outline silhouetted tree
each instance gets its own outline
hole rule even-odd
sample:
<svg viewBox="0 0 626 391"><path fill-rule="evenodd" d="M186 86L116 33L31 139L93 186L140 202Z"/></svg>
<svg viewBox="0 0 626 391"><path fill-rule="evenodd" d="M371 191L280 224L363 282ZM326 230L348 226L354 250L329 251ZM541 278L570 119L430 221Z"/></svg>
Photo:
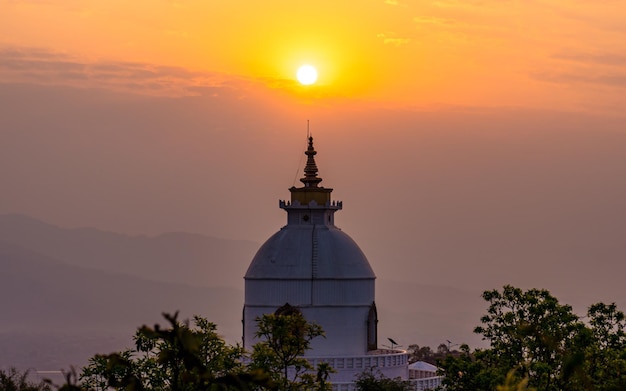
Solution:
<svg viewBox="0 0 626 391"><path fill-rule="evenodd" d="M260 369L270 374L273 380L280 385L280 390L323 390L330 389L330 385L327 381L329 374L333 371L329 364L323 362L315 370L303 356L306 351L310 349L312 339L325 335L322 329L318 324L308 322L299 311L294 311L287 314L265 314L257 319L257 329L256 336L262 340L253 346L250 369Z"/></svg>
<svg viewBox="0 0 626 391"><path fill-rule="evenodd" d="M21 372L14 368L11 368L6 371L0 369L0 391L50 391L50 386L42 381L37 383L28 380L29 371Z"/></svg>
<svg viewBox="0 0 626 391"><path fill-rule="evenodd" d="M409 382L400 378L392 379L386 377L380 373L375 374L374 371L366 371L357 376L356 383L356 389L359 391L409 391L412 389Z"/></svg>
<svg viewBox="0 0 626 391"><path fill-rule="evenodd" d="M216 325L199 316L193 317L193 326L177 321L177 316L164 315L170 324L170 328L162 329L158 324L152 328L143 325L135 335L135 348L107 355L97 355L90 359L88 366L82 369L80 386L84 389L103 391L111 387L119 390L138 391L147 390L154 391L254 390L269 389L294 390L302 389L323 391L332 389L327 377L333 371L328 363L321 363L314 369L302 356L310 347L311 339L324 335L320 326L306 321L299 311L286 315L265 315L259 318L257 335L261 340L254 348L247 365L243 364L245 351L238 345L229 347L217 333ZM79 391L69 389L65 391Z"/></svg>
<svg viewBox="0 0 626 391"><path fill-rule="evenodd" d="M608 305L599 303L591 306L588 311L589 327L589 334L585 356L584 365L575 367L574 371L578 370L577 374L579 378L583 376L585 383L589 389L600 390L626 390L626 321L624 313L617 310L615 303Z"/></svg>
<svg viewBox="0 0 626 391"><path fill-rule="evenodd" d="M487 312L481 319L481 325L473 330L490 343L489 349L477 349L470 353L469 348L465 344L461 349L462 353L459 357L449 356L438 363L445 375L444 382L448 390L493 390L504 384L510 390L512 386L533 388L544 391L561 390L626 390L626 326L624 314L616 309L616 305L595 304L590 307L587 315L588 323L583 323L568 305L563 305L546 290L531 289L526 291L506 285L502 291L494 290L484 292L483 297L489 304Z"/></svg>
<svg viewBox="0 0 626 391"><path fill-rule="evenodd" d="M91 359L89 365L83 369L81 376L81 386L90 389L101 390L110 387L120 390L136 391L149 390L193 391L214 390L247 390L256 387L267 389L276 389L268 376L260 371L247 371L240 362L243 352L241 347L227 345L217 333L215 325L200 317L194 317L194 327L190 327L188 323L179 322L176 315L163 314L171 327L163 329L157 324L152 328L144 326L139 329L135 337L135 349L107 355L98 355Z"/></svg>
<svg viewBox="0 0 626 391"><path fill-rule="evenodd" d="M439 345L436 351L433 351L429 346L425 346L421 347L416 344L412 344L408 346L407 351L409 355L409 363L413 363L419 361L421 361L436 365L437 362L442 360L449 355L458 356L462 353L456 349L449 350L449 345L443 344Z"/></svg>

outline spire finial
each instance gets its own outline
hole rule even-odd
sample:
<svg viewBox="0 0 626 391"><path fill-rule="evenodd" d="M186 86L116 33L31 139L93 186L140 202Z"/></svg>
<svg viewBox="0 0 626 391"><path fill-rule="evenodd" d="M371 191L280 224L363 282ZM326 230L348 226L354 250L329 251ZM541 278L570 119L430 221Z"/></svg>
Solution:
<svg viewBox="0 0 626 391"><path fill-rule="evenodd" d="M313 146L313 137L309 135L308 140L308 147L305 153L307 156L307 162L304 170L305 176L299 180L304 184L304 188L317 188L319 184L323 179L317 176L318 169L314 157L317 153Z"/></svg>

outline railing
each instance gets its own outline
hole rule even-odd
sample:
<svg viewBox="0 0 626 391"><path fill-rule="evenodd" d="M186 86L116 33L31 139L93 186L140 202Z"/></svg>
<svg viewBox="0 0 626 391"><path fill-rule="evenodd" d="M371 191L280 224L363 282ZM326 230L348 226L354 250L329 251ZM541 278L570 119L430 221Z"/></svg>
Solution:
<svg viewBox="0 0 626 391"><path fill-rule="evenodd" d="M298 201L293 202L284 200L279 200L279 207L283 209L286 208L323 208L338 209L342 209L342 201L336 201L328 202L324 205L320 205L314 200L310 201L309 204L302 204Z"/></svg>
<svg viewBox="0 0 626 391"><path fill-rule="evenodd" d="M411 386L411 390L416 391L421 391L434 390L442 385L443 376L436 376L432 377L416 379L410 379L409 381Z"/></svg>
<svg viewBox="0 0 626 391"><path fill-rule="evenodd" d="M312 365L317 366L318 363L325 362L335 369L339 370L344 369L368 370L372 368L378 368L401 367L408 365L408 356L404 350L379 349L362 356L330 357L306 357Z"/></svg>

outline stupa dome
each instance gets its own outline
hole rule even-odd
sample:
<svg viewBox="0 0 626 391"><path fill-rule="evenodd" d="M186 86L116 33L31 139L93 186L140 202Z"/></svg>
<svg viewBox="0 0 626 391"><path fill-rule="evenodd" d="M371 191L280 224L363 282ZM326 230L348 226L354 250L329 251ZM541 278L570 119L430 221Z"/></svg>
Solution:
<svg viewBox="0 0 626 391"><path fill-rule="evenodd" d="M288 225L269 238L258 251L251 263L245 276L246 279L374 279L375 275L366 257L354 240L340 229L331 226L311 224L294 226Z"/></svg>

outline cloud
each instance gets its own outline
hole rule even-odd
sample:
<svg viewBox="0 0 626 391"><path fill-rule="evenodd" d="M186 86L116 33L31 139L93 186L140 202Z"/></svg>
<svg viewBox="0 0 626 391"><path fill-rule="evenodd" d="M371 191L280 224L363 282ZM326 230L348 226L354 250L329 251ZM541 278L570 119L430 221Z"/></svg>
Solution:
<svg viewBox="0 0 626 391"><path fill-rule="evenodd" d="M583 52L572 51L568 52L562 51L551 56L552 59L559 61L550 68L546 68L532 72L530 72L530 77L536 80L562 84L584 84L601 86L622 89L626 87L626 54L611 52L593 52L589 51Z"/></svg>
<svg viewBox="0 0 626 391"><path fill-rule="evenodd" d="M411 42L411 38L401 37L396 37L394 32L387 32L385 33L381 33L377 34L377 38L382 39L385 45L386 44L391 44L397 46L405 45Z"/></svg>
<svg viewBox="0 0 626 391"><path fill-rule="evenodd" d="M164 66L146 63L113 61L89 61L68 54L36 48L19 48L12 47L0 49L0 82L19 83L32 83L48 85L59 85L83 88L98 88L142 94L162 96L192 96L198 94L198 88L223 87L231 84L235 79L221 74L189 70L181 67Z"/></svg>
<svg viewBox="0 0 626 391"><path fill-rule="evenodd" d="M626 53L608 53L604 52L602 53L559 53L554 55L553 58L575 62L576 62L588 65L613 66L618 67L622 67L626 66Z"/></svg>
<svg viewBox="0 0 626 391"><path fill-rule="evenodd" d="M585 73L581 71L575 72L536 71L538 72L531 72L530 77L536 80L564 84L576 84L580 83L601 85L609 87L620 88L626 88L626 73L619 73L615 72L611 73Z"/></svg>

